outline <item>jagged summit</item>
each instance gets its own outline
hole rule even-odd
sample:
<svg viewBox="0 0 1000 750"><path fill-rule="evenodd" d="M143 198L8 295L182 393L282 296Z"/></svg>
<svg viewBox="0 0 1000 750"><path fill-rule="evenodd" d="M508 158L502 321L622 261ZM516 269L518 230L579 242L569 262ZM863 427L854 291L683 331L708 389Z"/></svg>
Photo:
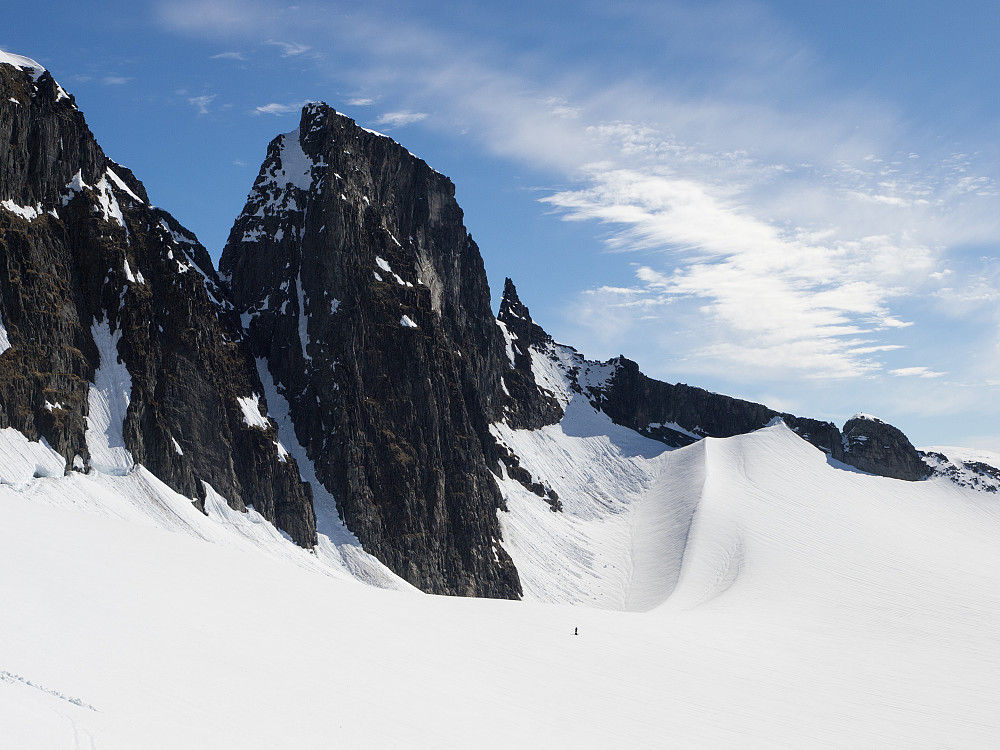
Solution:
<svg viewBox="0 0 1000 750"><path fill-rule="evenodd" d="M140 463L175 490L203 505L209 484L239 511L251 505L305 547L316 543L309 491L277 446L275 426L260 412L261 383L240 342L243 334L205 248L167 212L149 205L145 188L129 170L105 156L73 102L47 72L8 57L0 67L0 138L7 145L0 163L0 266L8 274L0 286L0 325L6 345L0 356L0 428L11 426L33 440L44 440L65 460L65 469L126 475Z"/></svg>
<svg viewBox="0 0 1000 750"><path fill-rule="evenodd" d="M452 182L388 138L367 131L324 104L305 106L297 130L273 140L245 208L235 223L220 263L247 328L249 346L288 403L297 436L337 504L337 511L365 546L405 579L431 592L513 597L520 594L517 574L501 546L496 513L503 503L493 475L495 449L487 427L514 405L503 391L502 374L508 367L502 337L489 307L489 291L479 250L463 225Z"/></svg>
<svg viewBox="0 0 1000 750"><path fill-rule="evenodd" d="M521 349L530 346L539 346L552 341L551 337L532 319L528 307L521 302L514 284L510 278L506 278L503 294L498 314L498 320L506 326L507 330L517 337L519 343L516 348Z"/></svg>
<svg viewBox="0 0 1000 750"><path fill-rule="evenodd" d="M67 92L58 84L45 67L41 65L36 61L28 57L7 52L0 48L0 65L8 65L28 74L34 85L34 93L41 93L45 97L50 94L52 99L56 102L68 100L69 105L75 109L75 98Z"/></svg>

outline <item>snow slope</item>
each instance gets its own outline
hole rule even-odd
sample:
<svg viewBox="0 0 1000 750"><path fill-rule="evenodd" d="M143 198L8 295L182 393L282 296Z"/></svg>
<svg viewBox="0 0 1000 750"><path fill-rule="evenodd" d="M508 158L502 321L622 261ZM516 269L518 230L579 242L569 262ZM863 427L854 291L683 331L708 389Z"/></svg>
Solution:
<svg viewBox="0 0 1000 750"><path fill-rule="evenodd" d="M566 512L543 515L549 525L532 541L529 529L506 523L509 550L521 545L538 561L521 572L535 583L533 598L596 591L606 607L453 599L376 590L302 562L313 555L279 558L254 544L214 543L169 531L141 518L81 513L69 497L125 481L152 483L139 468L125 476L41 477L21 489L0 485L0 724L12 748L158 748L362 746L373 747L762 747L993 748L1000 736L1000 640L994 636L1000 617L1000 507L995 494L973 491L942 478L912 484L843 470L780 424L752 434L657 453L644 441L584 429L599 414L571 414L562 427L534 433L567 478L591 476L594 497L606 491L604 507L584 513L589 501L563 495ZM541 546L560 528L577 535L563 563L542 570ZM586 537L595 540L595 562L574 569L571 550L585 547ZM616 464L622 473L612 481L602 471ZM608 492L618 482L627 501ZM645 612L607 611L616 605ZM599 574L610 561L622 568Z"/></svg>

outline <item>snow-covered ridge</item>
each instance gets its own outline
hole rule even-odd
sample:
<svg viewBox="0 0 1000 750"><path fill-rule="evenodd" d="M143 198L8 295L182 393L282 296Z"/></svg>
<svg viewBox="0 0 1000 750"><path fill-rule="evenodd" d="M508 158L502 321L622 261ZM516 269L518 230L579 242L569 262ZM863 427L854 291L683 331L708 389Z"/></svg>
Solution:
<svg viewBox="0 0 1000 750"><path fill-rule="evenodd" d="M935 475L946 477L960 486L992 493L1000 493L1000 453L956 447L932 447L921 449L921 454L925 463L932 467Z"/></svg>
<svg viewBox="0 0 1000 750"><path fill-rule="evenodd" d="M938 520L948 527L957 511L984 516L1000 536L1000 509L989 494L1000 490L1000 471L980 461L957 465L968 474L964 483L943 472L923 482L909 482L842 470L779 420L756 432L725 439L704 438L686 448L672 449L612 423L580 393L570 399L563 422L536 431L514 430L500 423L492 428L499 442L520 457L522 467L557 491L564 511L554 514L545 502L505 475L499 482L510 512L500 514L505 544L519 571L526 598L538 601L581 604L600 608L644 611L665 605L672 609L697 607L720 596L732 586L771 585L758 578L743 579L780 550L788 570L809 570L813 576L838 575L831 560L859 543L854 536L889 534L893 524L918 525L924 521L906 518L910 514L928 513L937 518L920 533L932 534ZM863 575L878 578L879 561L869 559ZM841 504L852 521L836 520ZM831 530L836 529L836 542L821 541ZM772 569L776 581L786 574Z"/></svg>
<svg viewBox="0 0 1000 750"><path fill-rule="evenodd" d="M0 65L6 64L19 69L27 69L33 80L36 83L46 69L36 61L28 57L7 52L0 48ZM68 93L56 81L56 101L70 98Z"/></svg>
<svg viewBox="0 0 1000 750"><path fill-rule="evenodd" d="M36 61L28 57L10 53L0 49L0 64L10 65L17 68L25 68L29 69L32 76L36 81L46 69Z"/></svg>
<svg viewBox="0 0 1000 750"><path fill-rule="evenodd" d="M140 204L144 203L109 166L98 181L92 186L86 183L82 175L82 169L77 171L71 180L62 190L62 206L66 206L79 194L86 190L92 192L96 199L96 204L93 209L95 213L100 213L105 221L112 222L127 230L121 206L114 190L122 191L130 201Z"/></svg>

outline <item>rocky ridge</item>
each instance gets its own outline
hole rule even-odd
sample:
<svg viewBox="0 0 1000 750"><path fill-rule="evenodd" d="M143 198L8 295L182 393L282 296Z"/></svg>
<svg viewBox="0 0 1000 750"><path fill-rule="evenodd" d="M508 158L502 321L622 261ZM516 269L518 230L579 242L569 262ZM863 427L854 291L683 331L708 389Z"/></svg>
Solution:
<svg viewBox="0 0 1000 750"><path fill-rule="evenodd" d="M316 541L310 492L276 442L276 429L264 415L259 378L241 343L242 329L204 247L169 214L151 205L143 185L128 170L105 156L72 99L37 63L17 58L0 66L0 138L6 144L0 164L0 315L6 347L0 355L0 427L12 426L34 440L44 439L66 459L67 470L123 472L140 462L177 491L199 501L207 481L238 510L251 505L304 547Z"/></svg>
<svg viewBox="0 0 1000 750"><path fill-rule="evenodd" d="M793 431L828 455L831 460L877 475L913 481L926 478L932 470L901 431L873 417L857 415L846 423L842 432L832 423L775 411L763 405L730 397L680 383L671 384L653 379L641 373L637 364L621 355L603 364L587 360L573 348L558 344L533 321L527 308L519 300L513 284L508 278L499 317L509 330L518 332L520 348L514 350L523 367L530 367L530 355L548 359L562 370L571 391L587 398L593 407L604 412L616 423L673 447L685 446L705 437L725 438L761 429L777 419L783 420Z"/></svg>

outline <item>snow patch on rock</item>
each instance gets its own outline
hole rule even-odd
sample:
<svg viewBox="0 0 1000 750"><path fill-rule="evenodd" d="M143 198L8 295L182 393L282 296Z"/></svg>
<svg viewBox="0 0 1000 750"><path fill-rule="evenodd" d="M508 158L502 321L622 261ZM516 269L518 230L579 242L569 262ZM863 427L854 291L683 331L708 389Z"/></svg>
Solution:
<svg viewBox="0 0 1000 750"><path fill-rule="evenodd" d="M17 204L11 199L0 201L0 207L9 212L19 216L30 222L34 220L45 213L41 202L34 206L22 206Z"/></svg>
<svg viewBox="0 0 1000 750"><path fill-rule="evenodd" d="M237 398L238 403L243 413L243 421L247 426L264 430L269 429L270 425L267 418L261 413L260 398L258 394L254 394L249 397L241 397Z"/></svg>
<svg viewBox="0 0 1000 750"><path fill-rule="evenodd" d="M2 311L0 313L0 354L2 354L9 349L12 348L7 331L3 323Z"/></svg>
<svg viewBox="0 0 1000 750"><path fill-rule="evenodd" d="M134 467L134 460L124 441L123 426L130 402L132 384L130 374L118 355L118 346L121 339L121 329L111 333L109 324L106 320L92 325L91 332L100 356L100 363L88 392L89 413L86 419L86 440L90 455L91 467L100 472L115 475L127 474Z"/></svg>

